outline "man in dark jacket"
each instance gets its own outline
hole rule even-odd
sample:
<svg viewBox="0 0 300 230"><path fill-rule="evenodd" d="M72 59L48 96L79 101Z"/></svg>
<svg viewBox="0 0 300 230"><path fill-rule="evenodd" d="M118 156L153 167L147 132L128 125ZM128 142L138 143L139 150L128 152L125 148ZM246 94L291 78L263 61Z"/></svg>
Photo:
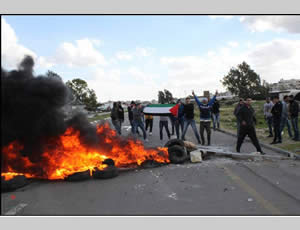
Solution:
<svg viewBox="0 0 300 230"><path fill-rule="evenodd" d="M294 100L294 96L292 95L290 95L289 98L290 102L289 103L289 115L291 119L291 121L293 128L295 136L294 136L293 140L298 141L299 141L299 135L298 122L299 108L299 104Z"/></svg>
<svg viewBox="0 0 300 230"><path fill-rule="evenodd" d="M263 154L265 153L263 153L256 135L255 126L256 120L255 116L255 112L251 105L251 98L247 98L247 99L243 106L239 109L237 113L237 117L240 123L240 126L238 138L236 149L237 152L240 152L240 149L243 142L244 138L248 135L252 142L255 147L256 147L257 151Z"/></svg>
<svg viewBox="0 0 300 230"><path fill-rule="evenodd" d="M273 119L274 132L275 134L272 144L282 143L282 139L280 129L281 120L282 110L282 106L283 108L281 101L279 101L279 97L278 96L274 96L273 101L274 106L273 106L271 111Z"/></svg>
<svg viewBox="0 0 300 230"><path fill-rule="evenodd" d="M220 105L217 99L216 99L212 107L212 112L213 124L213 128L215 131L217 127L219 130L220 126L220 117L219 119L220 111Z"/></svg>
<svg viewBox="0 0 300 230"><path fill-rule="evenodd" d="M200 112L200 133L202 144L203 145L205 144L204 131L205 130L206 130L207 136L207 142L209 146L210 144L211 138L211 110L212 106L215 101L217 95L217 91L216 93L212 99L208 102L209 101L205 98L201 103L195 94L193 90L192 92L193 96L194 96L195 100L198 105Z"/></svg>
<svg viewBox="0 0 300 230"><path fill-rule="evenodd" d="M114 102L113 105L113 107L111 111L111 118L112 124L113 124L115 128L119 135L120 134L121 136L121 129L119 119L119 113L118 109L119 107L117 102Z"/></svg>
<svg viewBox="0 0 300 230"><path fill-rule="evenodd" d="M183 140L185 140L185 135L187 131L189 125L191 125L192 128L199 144L201 144L200 137L197 130L196 125L194 118L194 104L191 103L189 97L186 98L186 103L185 103L183 108L184 120L184 126L181 138Z"/></svg>
<svg viewBox="0 0 300 230"><path fill-rule="evenodd" d="M122 106L120 100L118 103L118 117L120 126L120 130L122 130L122 129L121 126L122 128L122 124L124 121L124 110Z"/></svg>
<svg viewBox="0 0 300 230"><path fill-rule="evenodd" d="M235 108L234 111L234 116L236 117L237 129L237 135L239 135L240 125L239 118L238 120L237 114L240 109L244 104L244 99L240 98L239 101L239 102Z"/></svg>

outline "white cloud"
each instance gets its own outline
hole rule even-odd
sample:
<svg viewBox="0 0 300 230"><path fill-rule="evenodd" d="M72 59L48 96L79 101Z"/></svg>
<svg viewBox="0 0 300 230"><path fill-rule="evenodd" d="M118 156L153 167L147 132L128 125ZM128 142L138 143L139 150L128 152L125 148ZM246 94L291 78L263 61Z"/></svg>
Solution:
<svg viewBox="0 0 300 230"><path fill-rule="evenodd" d="M6 68L16 68L25 55L31 55L35 60L38 56L31 50L19 43L17 36L14 30L6 21L2 16L1 21L1 55L2 65Z"/></svg>
<svg viewBox="0 0 300 230"><path fill-rule="evenodd" d="M260 32L269 31L267 30L278 32L282 32L286 31L290 33L300 33L300 16L242 16L244 17L240 17L240 21L246 25L252 32Z"/></svg>
<svg viewBox="0 0 300 230"><path fill-rule="evenodd" d="M230 41L232 42L228 42L228 45L231 47L238 47L239 45L239 43L234 41Z"/></svg>
<svg viewBox="0 0 300 230"><path fill-rule="evenodd" d="M136 47L134 51L120 51L115 54L116 58L120 60L125 60L129 61L136 57L140 58L141 57L146 57L150 56L154 53L155 49L153 48L143 47L145 48L140 47Z"/></svg>
<svg viewBox="0 0 300 230"><path fill-rule="evenodd" d="M235 67L239 64L245 61L261 76L261 78L269 82L274 82L278 81L282 78L296 78L300 76L299 59L300 61L300 40L272 40L272 41L251 46L246 51L237 54L232 52L230 48L222 48L214 52L213 54L211 50L207 55L197 56L162 57L160 60L163 65L167 66L168 70L168 89L179 92L181 96L185 96L186 93L190 93L193 88L200 94L204 90L214 91L217 89L224 90L220 81L229 71L231 67Z"/></svg>
<svg viewBox="0 0 300 230"><path fill-rule="evenodd" d="M141 80L145 77L153 74L145 73L134 67L133 67L126 71L121 71L117 69L106 70L98 68L92 73L92 78L87 80L89 87L94 89L97 95L98 101L104 102L110 100L143 100L157 98L157 93L159 88L153 81L149 81ZM134 83L130 80L131 75L127 75L130 71L137 77L138 81Z"/></svg>
<svg viewBox="0 0 300 230"><path fill-rule="evenodd" d="M94 46L95 40L91 40L87 38L79 40L76 40L75 44L69 43L70 42L65 42L61 44L56 52L55 56L47 60L49 60L57 64L65 64L71 67L83 67L90 66L107 65L107 62L105 58Z"/></svg>
<svg viewBox="0 0 300 230"><path fill-rule="evenodd" d="M158 76L153 74L144 72L139 69L138 67L133 66L128 69L128 71L129 75L133 77L135 80L140 81L152 81L156 78L158 78Z"/></svg>

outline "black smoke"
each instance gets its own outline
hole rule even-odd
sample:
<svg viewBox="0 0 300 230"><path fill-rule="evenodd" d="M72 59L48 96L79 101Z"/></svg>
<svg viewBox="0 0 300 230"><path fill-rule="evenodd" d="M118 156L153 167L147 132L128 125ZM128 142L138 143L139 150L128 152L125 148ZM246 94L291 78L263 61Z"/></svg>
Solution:
<svg viewBox="0 0 300 230"><path fill-rule="evenodd" d="M1 68L1 132L1 148L11 142L16 140L22 143L24 147L22 154L29 157L31 161L38 161L43 150L43 145L49 138L57 136L63 133L68 126L64 120L65 116L62 110L63 106L67 103L70 97L70 91L61 80L44 76L34 76L33 72L34 62L33 57L27 56L22 61L16 70L8 72Z"/></svg>

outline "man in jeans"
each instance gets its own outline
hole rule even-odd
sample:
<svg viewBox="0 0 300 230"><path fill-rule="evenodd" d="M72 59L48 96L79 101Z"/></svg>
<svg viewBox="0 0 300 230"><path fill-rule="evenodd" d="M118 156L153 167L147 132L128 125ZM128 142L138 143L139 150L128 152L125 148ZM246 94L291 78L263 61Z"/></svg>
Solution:
<svg viewBox="0 0 300 230"><path fill-rule="evenodd" d="M286 124L287 125L289 137L292 138L293 138L292 132L291 129L291 125L289 120L288 111L288 107L289 97L286 95L285 95L282 102L282 111L281 120L280 129L281 135L284 128Z"/></svg>
<svg viewBox="0 0 300 230"><path fill-rule="evenodd" d="M294 99L294 97L295 96L291 95L289 97L290 102L289 109L289 113L291 118L291 122L294 130L295 135L293 139L295 141L299 141L299 134L298 123L299 105Z"/></svg>
<svg viewBox="0 0 300 230"><path fill-rule="evenodd" d="M272 122L273 122L271 110L273 106L273 104L270 99L269 97L267 98L266 99L266 103L264 105L264 117L267 122L269 130L269 136L267 137L273 137L272 126Z"/></svg>
<svg viewBox="0 0 300 230"><path fill-rule="evenodd" d="M200 112L200 133L202 144L203 145L205 144L204 131L205 130L206 130L207 136L207 141L208 145L210 145L211 137L211 109L213 104L214 104L217 94L217 91L216 93L212 99L208 102L209 101L205 98L203 101L203 103L201 103L195 94L193 90L192 93L198 105Z"/></svg>
<svg viewBox="0 0 300 230"><path fill-rule="evenodd" d="M194 118L194 104L191 103L189 97L186 98L186 103L185 103L183 108L184 120L184 126L181 138L183 140L185 140L185 135L187 131L189 125L191 125L192 128L197 139L199 145L200 144L201 144L200 138L197 130L196 125Z"/></svg>
<svg viewBox="0 0 300 230"><path fill-rule="evenodd" d="M143 111L142 107L140 103L138 103L136 107L132 110L133 114L133 134L135 135L137 131L138 127L140 127L143 133L143 135L144 139L147 143L148 141L144 125L143 120Z"/></svg>

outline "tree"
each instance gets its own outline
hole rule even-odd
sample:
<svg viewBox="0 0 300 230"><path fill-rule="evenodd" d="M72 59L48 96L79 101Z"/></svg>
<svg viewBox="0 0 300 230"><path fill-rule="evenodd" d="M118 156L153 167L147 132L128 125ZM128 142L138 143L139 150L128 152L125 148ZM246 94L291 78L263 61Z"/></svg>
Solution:
<svg viewBox="0 0 300 230"><path fill-rule="evenodd" d="M81 102L85 105L87 110L91 110L92 111L96 110L99 104L97 102L97 97L94 90L93 89L89 89L88 86L87 82L79 78L76 78L71 81L67 81L66 85L71 89L73 95L76 99L76 101L80 101Z"/></svg>
<svg viewBox="0 0 300 230"><path fill-rule="evenodd" d="M174 99L172 93L166 89L164 89L165 99L166 103L172 103Z"/></svg>
<svg viewBox="0 0 300 230"><path fill-rule="evenodd" d="M166 102L165 99L165 95L163 91L159 91L158 94L158 103L164 104Z"/></svg>
<svg viewBox="0 0 300 230"><path fill-rule="evenodd" d="M56 73L52 71L48 70L46 74L46 77L50 78L54 78L58 80L62 81L62 78Z"/></svg>
<svg viewBox="0 0 300 230"><path fill-rule="evenodd" d="M244 63L238 65L237 68L231 68L229 72L226 76L224 76L222 83L231 93L243 98L249 97L253 97L255 95L259 94L264 93L268 91L266 87L261 84L261 80L259 75L253 70L250 67L246 62L242 62Z"/></svg>

